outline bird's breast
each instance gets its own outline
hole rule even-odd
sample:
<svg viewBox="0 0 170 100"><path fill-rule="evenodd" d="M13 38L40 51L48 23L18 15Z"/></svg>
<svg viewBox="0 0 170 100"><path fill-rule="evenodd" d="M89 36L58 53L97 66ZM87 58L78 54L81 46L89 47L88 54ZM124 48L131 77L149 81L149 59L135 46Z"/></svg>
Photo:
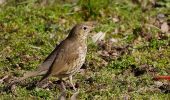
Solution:
<svg viewBox="0 0 170 100"><path fill-rule="evenodd" d="M78 56L77 57L71 65L70 63L70 66L67 72L65 73L68 74L73 74L79 70L85 61L87 49L87 46L81 46L79 47L78 47L76 51L78 52Z"/></svg>
<svg viewBox="0 0 170 100"><path fill-rule="evenodd" d="M78 53L79 51L77 61L77 63L80 63L76 65L80 65L77 67L81 67L83 64L84 63L87 51L87 46L80 46L82 47L78 47Z"/></svg>

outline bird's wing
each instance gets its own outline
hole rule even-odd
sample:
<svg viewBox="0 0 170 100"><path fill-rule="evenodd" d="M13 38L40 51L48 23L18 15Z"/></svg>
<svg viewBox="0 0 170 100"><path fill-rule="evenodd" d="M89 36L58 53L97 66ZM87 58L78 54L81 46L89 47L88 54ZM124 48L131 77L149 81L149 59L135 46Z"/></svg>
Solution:
<svg viewBox="0 0 170 100"><path fill-rule="evenodd" d="M59 47L58 50L58 54L57 52L56 57L53 63L53 65L51 65L50 72L50 74L55 75L65 73L71 69L71 67L72 67L76 66L74 64L77 59L79 55L79 53L77 51L78 48L77 47L76 49L77 45L76 43L72 41L67 40L63 42L63 46Z"/></svg>
<svg viewBox="0 0 170 100"><path fill-rule="evenodd" d="M74 59L75 61L77 57L78 59L79 54L76 51L77 48L72 48L75 47L76 47L76 43L72 41L71 41L68 39L64 40L64 41L60 43L60 45L57 50L56 52L56 56L49 69L39 82L38 84L37 82L37 86L41 85L42 80L43 81L50 76L54 75L57 76L60 74L65 74L67 71L68 73L68 71L70 67L67 67L70 65L71 67L71 63L72 65L74 61L75 63Z"/></svg>
<svg viewBox="0 0 170 100"><path fill-rule="evenodd" d="M53 62L57 54L57 49L58 49L60 45L56 46L56 47L48 56L44 61L39 67L37 70L48 70Z"/></svg>

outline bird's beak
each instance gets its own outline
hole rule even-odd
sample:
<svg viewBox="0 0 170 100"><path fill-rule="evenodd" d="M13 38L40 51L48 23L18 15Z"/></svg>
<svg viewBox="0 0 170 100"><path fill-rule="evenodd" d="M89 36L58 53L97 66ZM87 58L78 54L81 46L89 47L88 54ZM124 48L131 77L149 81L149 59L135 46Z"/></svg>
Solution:
<svg viewBox="0 0 170 100"><path fill-rule="evenodd" d="M93 33L92 31L93 31L97 24L97 22L95 21L88 21L90 22L85 22L85 26L86 24L88 26L90 31L88 35L88 37L91 37Z"/></svg>
<svg viewBox="0 0 170 100"><path fill-rule="evenodd" d="M92 33L92 32L96 26L97 24L97 22L95 21L90 21L85 23L88 27L89 25L90 33Z"/></svg>
<svg viewBox="0 0 170 100"><path fill-rule="evenodd" d="M89 25L91 29L94 29L96 27L97 23L96 21L89 21L91 22L86 22L86 24L88 27Z"/></svg>

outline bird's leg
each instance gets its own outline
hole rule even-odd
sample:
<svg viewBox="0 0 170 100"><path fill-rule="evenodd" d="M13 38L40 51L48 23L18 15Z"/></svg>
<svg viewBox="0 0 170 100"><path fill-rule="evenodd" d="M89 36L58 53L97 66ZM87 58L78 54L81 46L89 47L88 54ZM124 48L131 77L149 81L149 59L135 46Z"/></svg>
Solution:
<svg viewBox="0 0 170 100"><path fill-rule="evenodd" d="M62 91L66 91L66 88L64 83L62 79L63 78L60 78Z"/></svg>
<svg viewBox="0 0 170 100"><path fill-rule="evenodd" d="M69 80L74 90L75 92L76 90L76 89L73 83L72 79L72 75L70 75L69 78Z"/></svg>

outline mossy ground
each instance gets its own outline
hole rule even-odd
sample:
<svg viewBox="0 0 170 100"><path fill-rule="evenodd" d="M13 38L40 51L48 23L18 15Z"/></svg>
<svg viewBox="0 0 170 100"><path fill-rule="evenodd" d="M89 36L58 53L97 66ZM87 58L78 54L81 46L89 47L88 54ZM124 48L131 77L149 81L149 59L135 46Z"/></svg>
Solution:
<svg viewBox="0 0 170 100"><path fill-rule="evenodd" d="M129 0L122 1L118 0L80 0L77 2L66 2L58 1L50 5L41 6L37 3L33 2L21 2L17 3L12 2L8 5L4 6L0 8L0 76L10 75L17 77L22 75L26 71L35 70L37 67L54 48L56 44L57 44L67 36L70 29L77 23L91 20L99 22L93 33L96 33L100 31L106 32L105 40L98 43L92 43L90 38L88 42L88 52L86 61L80 73L76 74L74 77L74 82L77 83L80 91L78 98L82 100L103 100L126 99L163 100L168 100L170 97L169 93L170 89L168 88L162 89L156 85L154 80L152 79L154 75L170 75L170 31L163 33L160 28L163 22L167 22L169 25L170 17L170 4L168 0L160 1L158 0L155 5L148 1L146 5L140 2L133 2ZM59 95L59 90L57 86L51 89L37 89L29 90L19 85L16 88L15 93L9 93L5 91L0 92L0 99L56 99ZM37 80L41 77L27 79L27 83ZM69 98L73 92L69 88L67 96ZM0 84L1 91L4 86L5 82ZM118 42L109 42L115 38ZM169 83L166 81L160 81L163 83ZM105 53L109 54L108 57Z"/></svg>

